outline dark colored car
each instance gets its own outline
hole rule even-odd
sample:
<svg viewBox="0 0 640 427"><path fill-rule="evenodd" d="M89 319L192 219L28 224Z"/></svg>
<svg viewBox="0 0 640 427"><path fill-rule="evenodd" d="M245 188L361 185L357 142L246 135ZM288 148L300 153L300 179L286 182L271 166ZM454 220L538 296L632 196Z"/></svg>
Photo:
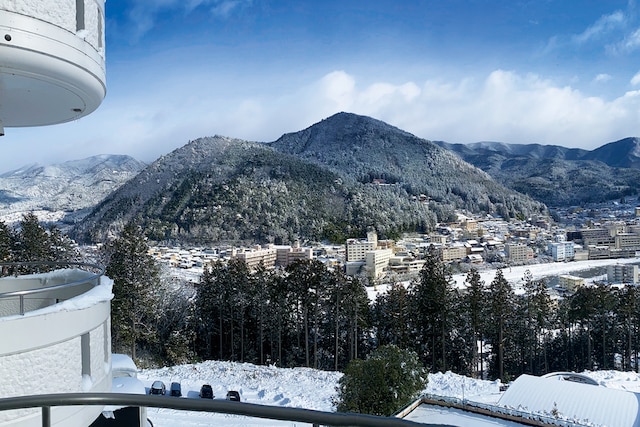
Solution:
<svg viewBox="0 0 640 427"><path fill-rule="evenodd" d="M201 387L199 395L201 399L202 398L212 399L214 398L213 391L211 385L207 384L205 384Z"/></svg>
<svg viewBox="0 0 640 427"><path fill-rule="evenodd" d="M178 382L172 382L170 386L170 396L180 397L182 396L181 389L181 384Z"/></svg>
<svg viewBox="0 0 640 427"><path fill-rule="evenodd" d="M149 394L156 395L165 395L166 391L166 389L165 384L161 381L154 381L149 391Z"/></svg>
<svg viewBox="0 0 640 427"><path fill-rule="evenodd" d="M239 403L240 399L241 401L239 392L234 390L229 390L226 395L226 399L232 401L238 401Z"/></svg>

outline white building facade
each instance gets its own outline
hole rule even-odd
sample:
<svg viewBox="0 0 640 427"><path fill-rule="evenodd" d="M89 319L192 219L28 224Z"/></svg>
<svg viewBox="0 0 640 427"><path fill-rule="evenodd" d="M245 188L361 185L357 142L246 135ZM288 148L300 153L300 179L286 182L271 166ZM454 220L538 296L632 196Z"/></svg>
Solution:
<svg viewBox="0 0 640 427"><path fill-rule="evenodd" d="M100 105L106 94L104 19L104 0L0 0L0 116L0 133L4 135L4 127L19 127L49 125L75 120L92 112Z"/></svg>
<svg viewBox="0 0 640 427"><path fill-rule="evenodd" d="M89 279L94 274L79 270L62 270L45 274L0 278L0 288L4 291L0 296L0 347L0 398L55 393L110 392L112 383L111 372L111 355L110 306L112 282L103 276L98 283L90 282L68 288L45 290L30 297L25 297L21 303L19 297L6 297L7 292L49 287ZM102 406L71 406L51 408L52 426L86 427L98 417L102 410ZM42 425L40 408L0 412L0 426L25 427Z"/></svg>

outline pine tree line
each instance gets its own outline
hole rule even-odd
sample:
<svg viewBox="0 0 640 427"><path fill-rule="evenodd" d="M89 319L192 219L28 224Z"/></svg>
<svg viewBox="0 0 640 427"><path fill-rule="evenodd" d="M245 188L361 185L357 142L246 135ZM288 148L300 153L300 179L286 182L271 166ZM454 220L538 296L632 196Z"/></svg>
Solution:
<svg viewBox="0 0 640 427"><path fill-rule="evenodd" d="M16 226L12 228L0 220L0 263L23 263L23 265L9 266L2 268L2 275L9 274L43 272L52 270L55 266L45 264L54 262L79 261L80 256L72 241L55 226L45 227L40 223L36 215L32 213L26 213ZM34 265L26 265L30 262Z"/></svg>
<svg viewBox="0 0 640 427"><path fill-rule="evenodd" d="M274 363L283 366L304 366L325 369L342 369L350 360L367 351L367 334L369 323L368 299L364 285L356 278L347 277L339 271L332 271L319 261L297 261L283 271L266 270L262 267L251 273L242 260L232 260L228 263L216 262L206 269L197 288L195 303L198 328L196 332L196 350L201 357L250 362L261 364Z"/></svg>
<svg viewBox="0 0 640 427"><path fill-rule="evenodd" d="M202 357L268 363L277 362L286 366L307 366L325 369L343 369L353 358L362 358L378 347L391 344L417 353L424 366L433 371L450 371L475 377L508 380L525 373L539 375L555 371L581 371L587 369L636 369L635 356L640 350L640 292L633 286L618 288L605 285L581 288L575 294L556 301L552 300L545 280L534 280L528 271L524 278L524 292L518 295L499 269L492 283L484 284L476 270L469 272L464 290L454 288L447 268L440 260L436 251L431 249L419 277L408 285L394 284L369 304L362 283L330 270L318 262L299 262L282 273L264 270L252 273L239 261L214 266L204 277L198 288L197 307L208 307L210 311L198 311L200 330L196 335L200 341L198 354ZM214 302L206 295L217 295L218 299Z"/></svg>

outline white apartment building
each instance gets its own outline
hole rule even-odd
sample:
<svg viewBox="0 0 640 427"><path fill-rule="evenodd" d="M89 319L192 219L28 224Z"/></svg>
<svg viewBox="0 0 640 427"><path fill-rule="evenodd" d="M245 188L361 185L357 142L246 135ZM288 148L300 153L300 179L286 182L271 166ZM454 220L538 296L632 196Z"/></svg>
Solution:
<svg viewBox="0 0 640 427"><path fill-rule="evenodd" d="M584 244L587 246L595 245L596 246L601 246L605 245L610 246L614 245L615 241L615 236L618 232L618 227L611 227L609 228L596 228L584 229L580 230Z"/></svg>
<svg viewBox="0 0 640 427"><path fill-rule="evenodd" d="M616 264L607 266L607 279L610 283L633 284L639 283L639 267L636 265Z"/></svg>
<svg viewBox="0 0 640 427"><path fill-rule="evenodd" d="M449 246L440 248L441 258L443 262L448 262L456 260L460 260L466 257L468 253L466 246L461 244L459 245Z"/></svg>
<svg viewBox="0 0 640 427"><path fill-rule="evenodd" d="M346 245L346 262L363 261L366 259L366 253L376 249L376 243L368 240L365 241L356 239L348 239Z"/></svg>
<svg viewBox="0 0 640 427"><path fill-rule="evenodd" d="M636 250L640 250L640 235L633 233L620 233L615 236L615 249L620 249L624 250L627 249Z"/></svg>
<svg viewBox="0 0 640 427"><path fill-rule="evenodd" d="M507 258L510 262L517 263L523 263L528 260L533 259L533 250L526 245L522 244L505 244L505 250Z"/></svg>
<svg viewBox="0 0 640 427"><path fill-rule="evenodd" d="M380 277L385 269L388 268L390 260L393 255L393 251L390 249L378 249L366 253L366 258L365 269L370 277L375 278Z"/></svg>
<svg viewBox="0 0 640 427"><path fill-rule="evenodd" d="M294 262L298 260L311 260L313 257L313 249L309 247L307 248L303 248L296 245L295 247L289 246L276 246L276 258L275 265L282 267L286 267Z"/></svg>
<svg viewBox="0 0 640 427"><path fill-rule="evenodd" d="M269 245L265 248L263 248L259 245L258 245L252 249L233 249L231 257L242 260L245 262L250 270L256 269L261 264L267 268L272 268L276 266L277 250L273 245Z"/></svg>
<svg viewBox="0 0 640 427"><path fill-rule="evenodd" d="M558 279L558 286L571 292L575 292L578 288L584 286L586 280L583 278L571 275L560 275Z"/></svg>
<svg viewBox="0 0 640 427"><path fill-rule="evenodd" d="M558 262L561 261L573 260L575 256L574 243L572 242L553 242L548 244L548 249L554 261Z"/></svg>

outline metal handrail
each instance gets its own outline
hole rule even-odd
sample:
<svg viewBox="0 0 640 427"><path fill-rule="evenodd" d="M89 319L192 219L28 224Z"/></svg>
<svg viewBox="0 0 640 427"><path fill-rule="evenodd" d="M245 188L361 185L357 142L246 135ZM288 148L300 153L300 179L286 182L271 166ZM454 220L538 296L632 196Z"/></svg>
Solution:
<svg viewBox="0 0 640 427"><path fill-rule="evenodd" d="M350 413L328 412L298 408L262 405L256 404L223 400L214 400L179 398L166 396L154 396L138 394L114 393L65 393L12 397L0 399L0 411L30 408L42 408L42 427L50 427L51 419L51 407L62 406L123 406L163 408L192 411L233 414L265 419L308 423L315 425L363 427L423 427L427 425L435 427L453 427L449 425L417 423L399 418Z"/></svg>
<svg viewBox="0 0 640 427"><path fill-rule="evenodd" d="M56 267L74 267L79 268L84 267L87 272L97 271L90 276L77 280L56 285L0 293L0 299L15 297L19 297L19 301L20 307L19 314L24 315L24 300L25 296L46 292L69 288L89 283L93 283L94 287L98 285L100 277L105 274L105 268L100 265L82 262L71 262L38 261L34 262L10 262L0 263L0 269L7 267L35 267L39 266ZM34 273L16 274L16 277L21 275L34 274ZM3 276L7 278L12 276Z"/></svg>

